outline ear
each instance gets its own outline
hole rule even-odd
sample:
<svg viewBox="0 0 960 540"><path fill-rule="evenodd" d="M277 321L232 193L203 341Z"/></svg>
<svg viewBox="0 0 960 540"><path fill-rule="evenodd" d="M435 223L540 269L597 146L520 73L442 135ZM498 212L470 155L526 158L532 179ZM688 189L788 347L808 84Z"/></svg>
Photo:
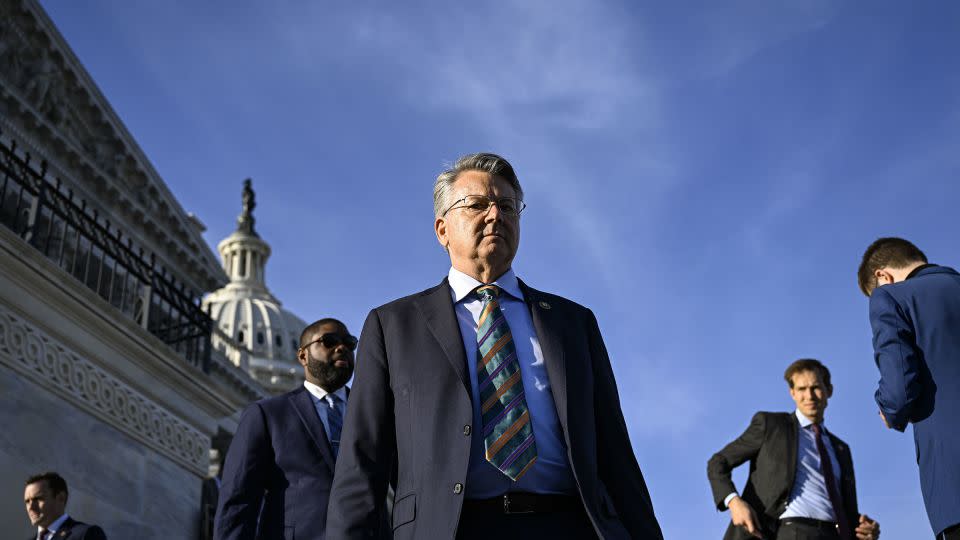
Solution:
<svg viewBox="0 0 960 540"><path fill-rule="evenodd" d="M298 362L301 366L306 367L307 363L306 350L302 348L301 347L298 351L297 356Z"/></svg>
<svg viewBox="0 0 960 540"><path fill-rule="evenodd" d="M874 275L877 281L878 286L895 282L895 279L892 273L885 267L875 270Z"/></svg>
<svg viewBox="0 0 960 540"><path fill-rule="evenodd" d="M447 225L443 217L438 217L435 221L435 232L437 239L441 246L443 246L445 250L448 248L449 239L447 233Z"/></svg>

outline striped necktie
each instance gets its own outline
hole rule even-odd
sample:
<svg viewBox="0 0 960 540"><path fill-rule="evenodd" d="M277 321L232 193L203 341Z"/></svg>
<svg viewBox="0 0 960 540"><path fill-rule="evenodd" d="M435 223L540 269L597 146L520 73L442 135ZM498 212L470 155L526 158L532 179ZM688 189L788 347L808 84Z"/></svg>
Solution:
<svg viewBox="0 0 960 540"><path fill-rule="evenodd" d="M340 407L341 400L336 394L327 394L326 399L328 406L328 412L327 416L328 424L328 437L335 460L338 456L339 448L343 422L343 416Z"/></svg>
<svg viewBox="0 0 960 540"><path fill-rule="evenodd" d="M501 289L493 284L479 287L476 291L483 303L477 329L478 358L477 371L482 429L486 459L515 482L525 474L537 459L537 451L529 412L525 398L519 363L509 327L497 301Z"/></svg>

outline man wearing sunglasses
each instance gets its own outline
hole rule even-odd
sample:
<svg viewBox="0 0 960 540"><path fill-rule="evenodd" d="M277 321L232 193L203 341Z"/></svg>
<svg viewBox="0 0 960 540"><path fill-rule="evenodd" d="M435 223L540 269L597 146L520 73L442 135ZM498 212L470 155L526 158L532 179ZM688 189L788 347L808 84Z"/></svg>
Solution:
<svg viewBox="0 0 960 540"><path fill-rule="evenodd" d="M535 290L518 279L511 266L518 246L523 193L511 164L495 154L475 154L461 157L452 168L440 174L434 185L435 234L452 261L447 277L437 286L372 310L363 328L358 369L329 505L328 537L360 539L378 535L378 517L389 484L395 487L391 529L394 539L442 538L507 540L525 538L587 538L663 540L645 483L631 447L610 363L593 313L565 298Z"/></svg>
<svg viewBox="0 0 960 540"><path fill-rule="evenodd" d="M215 520L215 539L222 540L292 538L323 539L324 535L327 503L338 453L347 397L346 383L352 378L357 340L339 320L328 318L313 322L302 332L297 357L304 370L304 386L285 394L253 403L242 414L236 433L225 458L221 492Z"/></svg>

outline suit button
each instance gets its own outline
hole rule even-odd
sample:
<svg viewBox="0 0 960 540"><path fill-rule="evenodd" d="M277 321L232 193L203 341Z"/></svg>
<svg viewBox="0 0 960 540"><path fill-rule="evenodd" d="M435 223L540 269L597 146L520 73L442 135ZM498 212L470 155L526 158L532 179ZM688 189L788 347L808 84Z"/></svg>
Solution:
<svg viewBox="0 0 960 540"><path fill-rule="evenodd" d="M472 429L470 425L465 425L463 428L463 433L466 437L467 436L471 435Z"/></svg>
<svg viewBox="0 0 960 540"><path fill-rule="evenodd" d="M463 490L463 487L462 483L456 483L453 488L453 492L456 494L460 494Z"/></svg>

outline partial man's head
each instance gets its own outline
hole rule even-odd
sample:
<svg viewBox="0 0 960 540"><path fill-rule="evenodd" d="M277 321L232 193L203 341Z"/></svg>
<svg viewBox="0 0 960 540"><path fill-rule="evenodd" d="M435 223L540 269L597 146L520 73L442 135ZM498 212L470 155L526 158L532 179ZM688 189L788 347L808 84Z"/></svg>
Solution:
<svg viewBox="0 0 960 540"><path fill-rule="evenodd" d="M822 422L828 399L832 396L833 390L829 369L816 359L801 359L792 363L785 371L784 378L789 386L791 398L795 401L797 408L802 414L815 423Z"/></svg>
<svg viewBox="0 0 960 540"><path fill-rule="evenodd" d="M299 363L303 366L306 380L321 387L328 392L333 392L344 386L352 377L354 370L354 351L357 347L358 339L350 334L344 323L332 318L324 318L309 325L302 332L297 356Z"/></svg>
<svg viewBox="0 0 960 540"><path fill-rule="evenodd" d="M867 296L871 296L873 290L879 286L903 281L913 269L928 262L924 253L912 243L902 238L889 237L878 239L869 246L865 252L858 270L858 282L860 290Z"/></svg>
<svg viewBox="0 0 960 540"><path fill-rule="evenodd" d="M26 480L24 498L27 513L32 526L47 528L64 514L68 497L67 485L63 477L54 472L46 472L32 476Z"/></svg>
<svg viewBox="0 0 960 540"><path fill-rule="evenodd" d="M449 169L442 172L437 178L434 185L435 230L438 241L447 250L453 267L485 283L493 281L510 268L519 244L519 214L524 208L522 188L512 166L506 159L492 153L479 153L463 156Z"/></svg>

